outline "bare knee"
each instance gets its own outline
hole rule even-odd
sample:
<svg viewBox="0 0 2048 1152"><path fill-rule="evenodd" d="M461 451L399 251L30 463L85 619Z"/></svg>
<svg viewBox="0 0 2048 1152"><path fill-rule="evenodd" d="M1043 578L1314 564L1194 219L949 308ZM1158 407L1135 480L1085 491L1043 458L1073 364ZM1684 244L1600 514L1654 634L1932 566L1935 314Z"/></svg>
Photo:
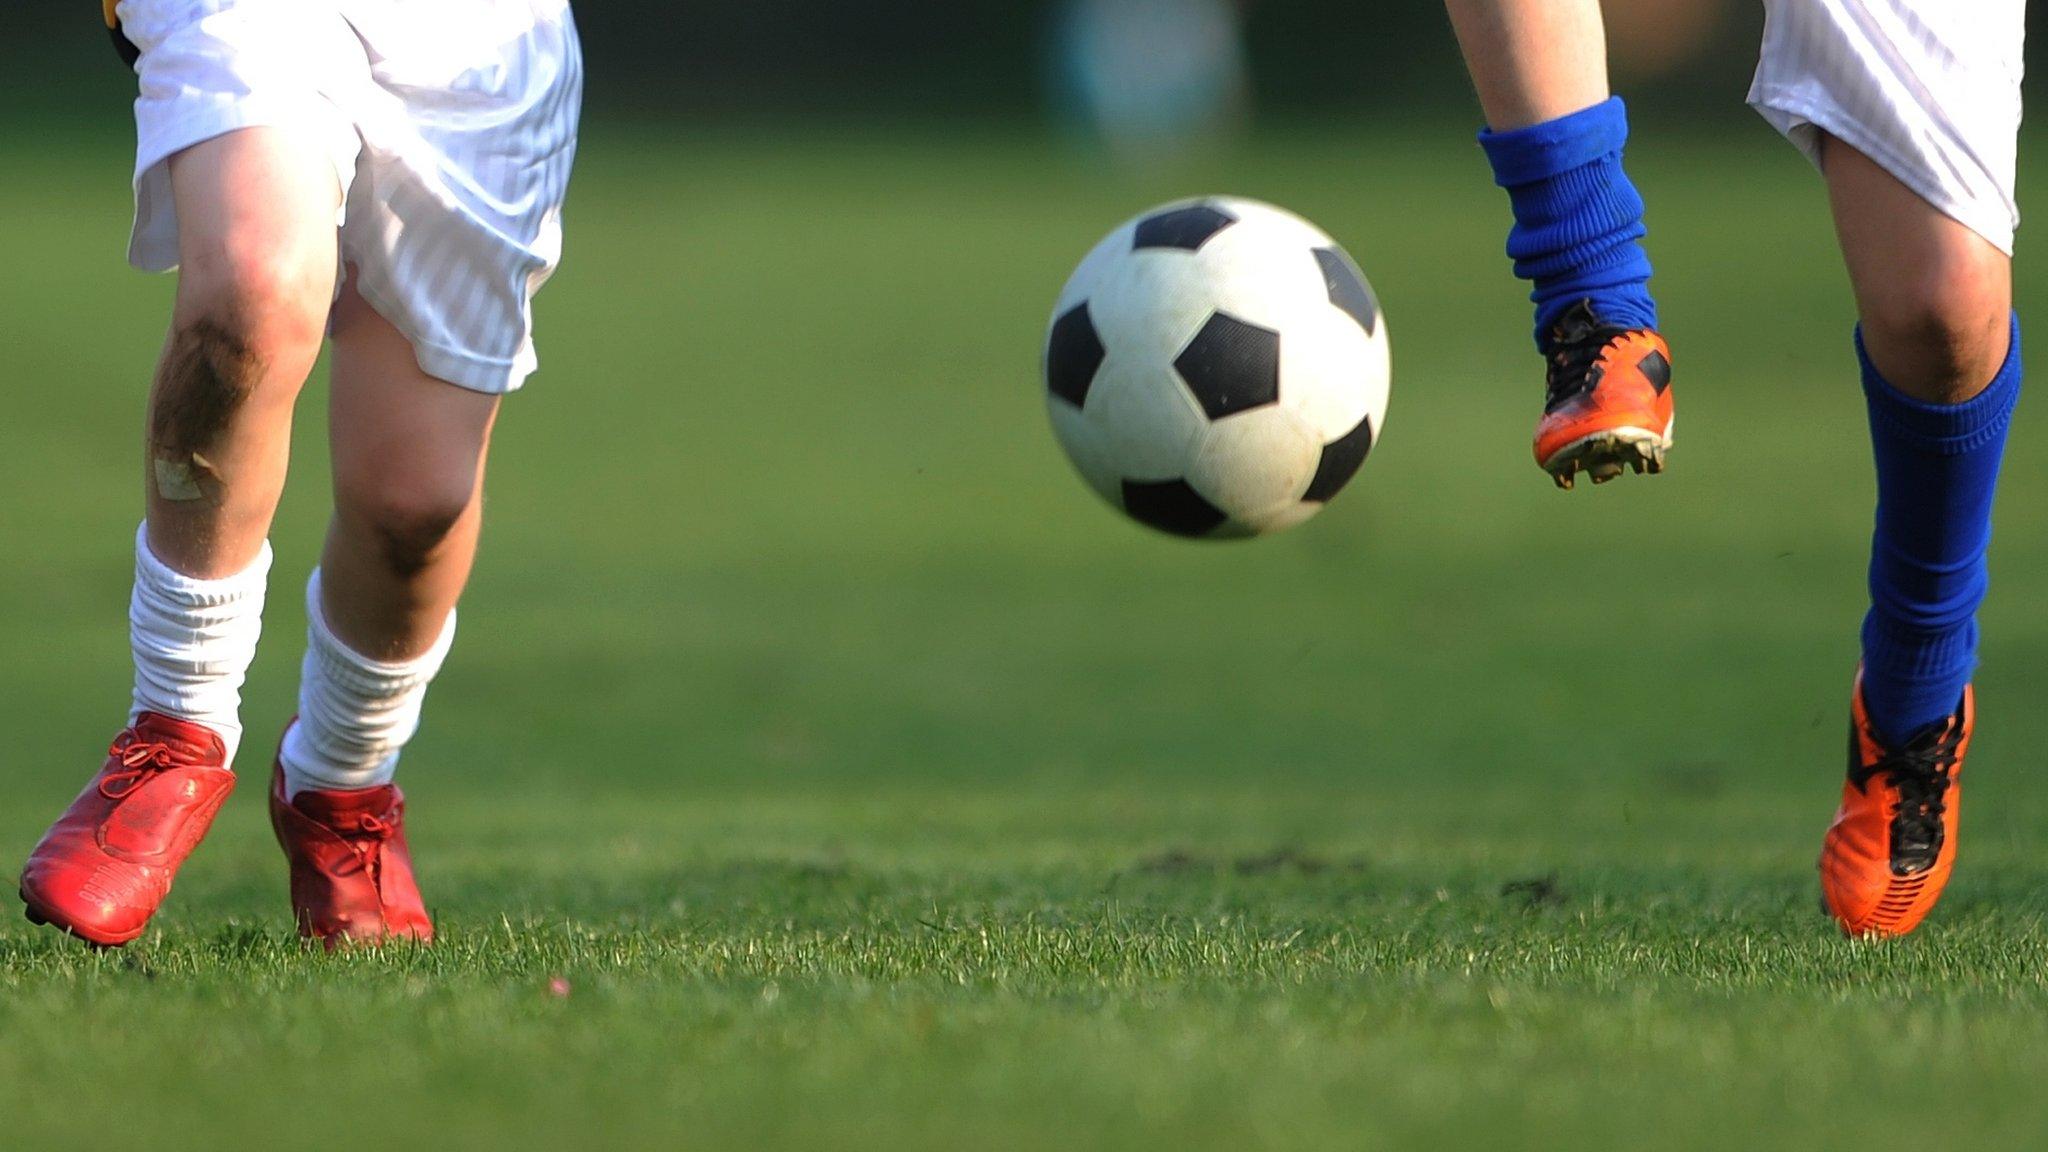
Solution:
<svg viewBox="0 0 2048 1152"><path fill-rule="evenodd" d="M304 360L309 366L323 339L335 287L335 255L326 245L275 245L262 235L231 235L201 252L186 254L180 273L177 308L178 325L208 321L232 329L264 361Z"/></svg>
<svg viewBox="0 0 2048 1152"><path fill-rule="evenodd" d="M337 487L337 511L358 539L369 546L376 562L399 579L414 579L436 560L462 525L476 497L473 475L424 478L391 474Z"/></svg>
<svg viewBox="0 0 2048 1152"><path fill-rule="evenodd" d="M152 398L150 428L151 447L156 458L205 469L206 459L230 433L239 415L253 400L274 399L289 405L319 352L330 286L321 286L316 266L271 256L225 252L214 258L195 262L182 271L177 306Z"/></svg>
<svg viewBox="0 0 2048 1152"><path fill-rule="evenodd" d="M1863 335L1867 351L1886 380L1906 394L1933 403L1959 403L1972 397L1989 383L2005 359L2010 333L2010 286L2003 266L1966 251L1923 262L1914 272L1865 289L1860 295Z"/></svg>

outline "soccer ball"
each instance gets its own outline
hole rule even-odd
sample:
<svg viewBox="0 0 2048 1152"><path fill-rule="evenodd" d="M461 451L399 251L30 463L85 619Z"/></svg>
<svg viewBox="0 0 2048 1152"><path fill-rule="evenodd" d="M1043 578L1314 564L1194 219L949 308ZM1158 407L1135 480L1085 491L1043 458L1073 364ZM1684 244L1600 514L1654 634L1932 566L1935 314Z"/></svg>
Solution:
<svg viewBox="0 0 2048 1152"><path fill-rule="evenodd" d="M1185 537L1244 537L1277 531L1310 518L1355 475L1383 428L1391 372L1388 333L1374 294L1355 263L1329 236L1299 217L1269 204L1210 196L1154 208L1117 228L1086 256L1058 296L1043 356L1049 413L1057 438L1080 474L1104 499L1145 525Z"/></svg>

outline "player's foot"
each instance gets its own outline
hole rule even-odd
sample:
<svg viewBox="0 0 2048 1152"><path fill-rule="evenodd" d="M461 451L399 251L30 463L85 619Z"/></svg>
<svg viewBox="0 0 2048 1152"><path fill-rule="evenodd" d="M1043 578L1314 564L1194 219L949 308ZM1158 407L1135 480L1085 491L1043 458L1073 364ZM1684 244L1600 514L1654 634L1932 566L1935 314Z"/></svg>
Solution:
<svg viewBox="0 0 2048 1152"><path fill-rule="evenodd" d="M1856 936L1897 936L1912 931L1936 903L1950 874L1956 854L1960 795L1959 776L1974 726L1973 691L1966 687L1954 714L1894 747L1886 746L1867 720L1859 676L1852 704L1848 770L1840 807L1827 832L1820 861L1824 906L1847 933Z"/></svg>
<svg viewBox="0 0 2048 1152"><path fill-rule="evenodd" d="M430 942L435 932L417 887L404 830L404 797L394 784L353 791L305 789L287 801L281 765L274 770L269 806L274 830L289 862L291 899L300 933L331 948L342 943L373 943L397 937Z"/></svg>
<svg viewBox="0 0 2048 1152"><path fill-rule="evenodd" d="M1653 330L1623 328L1601 322L1588 300L1570 308L1552 327L1545 408L1533 441L1536 460L1561 489L1573 488L1577 472L1584 471L1599 485L1628 470L1661 473L1671 442L1674 408L1670 387L1671 365L1667 343Z"/></svg>
<svg viewBox="0 0 2048 1152"><path fill-rule="evenodd" d="M205 726L145 711L113 742L104 765L33 850L23 870L19 889L30 921L50 924L99 946L116 947L137 938L169 892L178 869L202 838L234 785L221 738Z"/></svg>

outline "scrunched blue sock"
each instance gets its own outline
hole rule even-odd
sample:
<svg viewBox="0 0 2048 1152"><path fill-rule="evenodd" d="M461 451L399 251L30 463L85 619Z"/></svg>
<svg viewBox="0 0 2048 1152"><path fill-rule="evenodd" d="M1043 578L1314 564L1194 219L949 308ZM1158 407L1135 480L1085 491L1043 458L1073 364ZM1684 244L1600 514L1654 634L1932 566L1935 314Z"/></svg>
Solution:
<svg viewBox="0 0 2048 1152"><path fill-rule="evenodd" d="M1517 276L1531 282L1537 347L1546 349L1551 326L1571 305L1588 298L1601 321L1631 328L1656 328L1658 311L1646 285L1653 271L1642 246L1644 202L1623 169L1622 154L1629 134L1625 106L1618 96L1603 103L1547 122L1504 132L1481 131L1478 139L1491 164L1497 184L1507 190L1516 221L1506 244Z"/></svg>
<svg viewBox="0 0 2048 1152"><path fill-rule="evenodd" d="M1978 637L1975 613L1985 595L1993 497L2010 419L2021 389L2020 331L2015 313L2008 356L1988 386L1974 398L1957 405L1932 404L1906 396L1883 379L1865 352L1859 328L1855 342L1867 401L1878 484L1878 503L1869 578L1871 605L1862 628L1864 701L1871 724L1891 742L1905 741L1953 712L1974 669Z"/></svg>

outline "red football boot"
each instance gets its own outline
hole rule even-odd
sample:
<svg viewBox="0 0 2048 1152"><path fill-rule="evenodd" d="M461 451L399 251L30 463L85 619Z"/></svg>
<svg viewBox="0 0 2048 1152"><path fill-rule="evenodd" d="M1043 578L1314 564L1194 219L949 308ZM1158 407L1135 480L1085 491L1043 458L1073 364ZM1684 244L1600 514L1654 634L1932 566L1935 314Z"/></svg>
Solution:
<svg viewBox="0 0 2048 1152"><path fill-rule="evenodd" d="M300 933L331 948L343 943L374 943L390 938L409 938L426 944L435 933L417 886L403 826L404 794L393 784L353 791L305 789L287 801L281 764L274 771L269 805L273 827L289 862L291 899Z"/></svg>
<svg viewBox="0 0 2048 1152"><path fill-rule="evenodd" d="M235 784L219 734L202 725L146 711L113 742L103 767L33 850L23 870L19 888L29 920L54 925L95 945L120 946L139 936L172 887L177 870L201 840Z"/></svg>

